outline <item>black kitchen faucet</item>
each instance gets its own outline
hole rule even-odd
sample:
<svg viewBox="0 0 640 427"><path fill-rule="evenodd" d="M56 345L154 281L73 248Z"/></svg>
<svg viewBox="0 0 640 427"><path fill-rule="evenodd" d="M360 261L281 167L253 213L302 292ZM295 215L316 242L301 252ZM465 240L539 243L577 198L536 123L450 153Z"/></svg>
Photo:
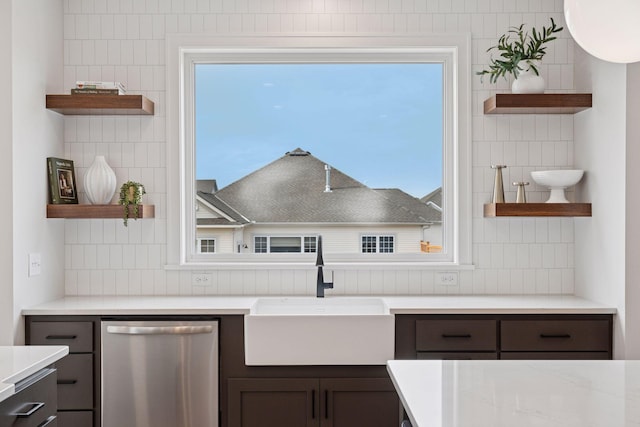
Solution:
<svg viewBox="0 0 640 427"><path fill-rule="evenodd" d="M318 267L317 278L317 291L316 296L319 298L323 298L325 289L333 289L333 282L324 282L324 278L323 269L324 264L322 252L322 236L318 236L317 239L317 249L316 247L317 255L316 266Z"/></svg>

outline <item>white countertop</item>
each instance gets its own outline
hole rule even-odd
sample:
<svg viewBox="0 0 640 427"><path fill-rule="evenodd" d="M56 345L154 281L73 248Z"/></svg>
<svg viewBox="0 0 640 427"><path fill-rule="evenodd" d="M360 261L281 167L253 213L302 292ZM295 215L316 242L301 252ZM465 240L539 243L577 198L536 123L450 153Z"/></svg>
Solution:
<svg viewBox="0 0 640 427"><path fill-rule="evenodd" d="M15 389L15 384L43 368L55 362L68 354L68 346L0 346L0 402L12 395Z"/></svg>
<svg viewBox="0 0 640 427"><path fill-rule="evenodd" d="M162 314L167 315L204 314L247 314L258 297L226 296L89 296L85 297L66 297L22 310L22 315L144 315ZM571 313L592 314L616 314L615 307L572 296L545 296L533 295L511 296L461 296L457 295L437 296L371 296L382 298L394 314L480 314L484 313L497 314L567 314ZM274 295L263 298L282 298ZM342 298L339 296L327 296L327 298Z"/></svg>
<svg viewBox="0 0 640 427"><path fill-rule="evenodd" d="M388 367L391 377L414 427L628 427L640 425L640 361L518 361L500 360L496 361L388 361Z"/></svg>

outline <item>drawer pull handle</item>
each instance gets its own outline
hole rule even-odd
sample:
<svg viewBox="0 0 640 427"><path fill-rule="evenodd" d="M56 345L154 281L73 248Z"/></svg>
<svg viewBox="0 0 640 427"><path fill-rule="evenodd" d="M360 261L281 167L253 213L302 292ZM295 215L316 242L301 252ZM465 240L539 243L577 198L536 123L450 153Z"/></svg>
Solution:
<svg viewBox="0 0 640 427"><path fill-rule="evenodd" d="M316 408L316 404L315 399L316 401L315 389L313 389L312 392L312 413L311 415L312 419L315 419L316 415L315 416Z"/></svg>
<svg viewBox="0 0 640 427"><path fill-rule="evenodd" d="M571 335L569 334L547 334L541 333L540 336L540 338L557 338L566 339L571 338Z"/></svg>
<svg viewBox="0 0 640 427"><path fill-rule="evenodd" d="M472 337L471 334L442 334L441 337L446 339L447 338L459 338L468 339Z"/></svg>
<svg viewBox="0 0 640 427"><path fill-rule="evenodd" d="M77 380L72 379L66 380L68 379L58 379L57 382L58 385L73 385L77 383Z"/></svg>
<svg viewBox="0 0 640 427"><path fill-rule="evenodd" d="M27 402L20 411L13 414L14 415L19 418L25 418L30 416L44 406L46 404L43 402Z"/></svg>
<svg viewBox="0 0 640 427"><path fill-rule="evenodd" d="M45 339L54 340L72 340L77 338L77 335L49 335L45 337L47 338Z"/></svg>
<svg viewBox="0 0 640 427"><path fill-rule="evenodd" d="M324 405L325 415L325 419L329 419L329 397L328 390L325 389L324 392Z"/></svg>
<svg viewBox="0 0 640 427"><path fill-rule="evenodd" d="M53 415L48 418L41 424L37 427L45 427L49 425L56 420L57 417Z"/></svg>

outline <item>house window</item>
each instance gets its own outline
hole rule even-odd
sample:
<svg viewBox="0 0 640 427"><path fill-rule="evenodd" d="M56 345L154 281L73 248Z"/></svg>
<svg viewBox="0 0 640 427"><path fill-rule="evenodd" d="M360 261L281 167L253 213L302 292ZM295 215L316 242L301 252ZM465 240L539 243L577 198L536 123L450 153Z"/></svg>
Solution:
<svg viewBox="0 0 640 427"><path fill-rule="evenodd" d="M215 253L216 251L216 240L211 238L198 238L197 241L198 253L204 254L205 253Z"/></svg>
<svg viewBox="0 0 640 427"><path fill-rule="evenodd" d="M317 238L314 236L254 236L254 253L316 253L316 244Z"/></svg>
<svg viewBox="0 0 640 427"><path fill-rule="evenodd" d="M317 239L314 235L313 237L304 237L304 252L307 253L315 253L316 251L316 245Z"/></svg>
<svg viewBox="0 0 640 427"><path fill-rule="evenodd" d="M394 236L383 235L377 236L367 235L361 237L361 243L362 253L394 253Z"/></svg>
<svg viewBox="0 0 640 427"><path fill-rule="evenodd" d="M254 239L254 249L255 253L267 253L268 243L268 238L264 236L256 236Z"/></svg>
<svg viewBox="0 0 640 427"><path fill-rule="evenodd" d="M362 253L376 253L377 251L377 245L376 247L377 240L375 236L363 236L362 239Z"/></svg>
<svg viewBox="0 0 640 427"><path fill-rule="evenodd" d="M470 38L461 35L354 37L295 36L243 37L203 35L168 37L168 60L167 116L168 124L167 207L168 213L167 258L170 264L287 261L282 255L254 257L249 253L221 253L221 247L210 257L194 256L191 241L212 227L233 242L253 241L253 253L284 254L316 252L315 239L305 239L305 234L326 234L324 251L340 255L341 262L367 262L366 253L393 253L388 262L428 262L466 264L471 262L470 105ZM398 231L392 238L374 234L375 241L347 244L344 238L329 238L378 227ZM195 211L194 197L201 197L200 181L216 181L206 200L212 212ZM443 251L436 253L419 251L420 240L442 245ZM403 175L405 184L394 181Z"/></svg>

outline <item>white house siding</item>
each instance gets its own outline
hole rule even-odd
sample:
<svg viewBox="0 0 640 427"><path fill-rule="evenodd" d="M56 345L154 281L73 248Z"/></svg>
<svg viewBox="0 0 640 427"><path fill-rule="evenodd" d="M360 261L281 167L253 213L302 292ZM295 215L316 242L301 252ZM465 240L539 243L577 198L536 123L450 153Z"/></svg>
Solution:
<svg viewBox="0 0 640 427"><path fill-rule="evenodd" d="M216 238L216 253L235 253L234 230L230 228L202 228L202 227L198 229L196 237L199 238Z"/></svg>
<svg viewBox="0 0 640 427"><path fill-rule="evenodd" d="M208 206L199 201L197 201L196 216L199 219L210 218L220 218L221 216L214 211Z"/></svg>
<svg viewBox="0 0 640 427"><path fill-rule="evenodd" d="M422 226L334 226L262 226L258 225L245 228L244 233L245 242L249 245L249 250L253 250L253 237L257 235L282 236L305 236L322 235L323 241L323 249L325 253L361 253L361 235L391 235L395 237L395 243L396 253L416 253L420 251L420 241L422 237Z"/></svg>

